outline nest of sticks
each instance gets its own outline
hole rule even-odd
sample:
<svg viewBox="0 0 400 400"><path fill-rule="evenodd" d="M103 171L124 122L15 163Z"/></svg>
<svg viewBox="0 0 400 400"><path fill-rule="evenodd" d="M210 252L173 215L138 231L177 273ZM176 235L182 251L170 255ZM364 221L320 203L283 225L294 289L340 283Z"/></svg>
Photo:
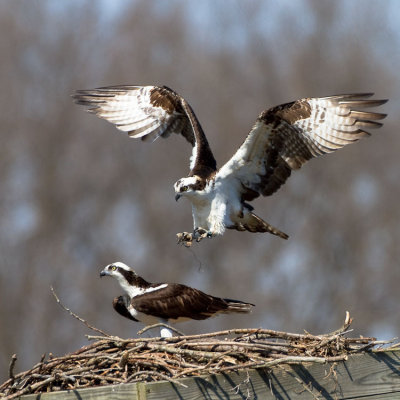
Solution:
<svg viewBox="0 0 400 400"><path fill-rule="evenodd" d="M308 333L296 334L264 329L236 329L204 334L166 338L146 338L124 339L109 335L91 325L63 306L73 316L86 324L89 328L101 333L101 337L87 335L88 340L93 342L72 353L59 357L43 355L40 362L27 371L14 374L16 355L12 357L9 369L9 379L0 386L0 398L12 399L26 394L85 388L115 384L167 380L179 386L185 386L179 378L231 372L256 368L271 368L280 364L319 363L333 362L346 360L350 354L381 349L392 341L379 341L371 337L348 337L352 320L347 312L343 327L329 334L313 335ZM155 325L138 333L142 333Z"/></svg>

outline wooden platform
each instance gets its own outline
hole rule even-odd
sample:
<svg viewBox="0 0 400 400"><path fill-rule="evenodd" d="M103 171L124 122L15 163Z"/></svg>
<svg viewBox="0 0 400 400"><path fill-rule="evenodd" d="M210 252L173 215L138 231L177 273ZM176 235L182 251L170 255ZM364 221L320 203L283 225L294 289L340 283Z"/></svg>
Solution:
<svg viewBox="0 0 400 400"><path fill-rule="evenodd" d="M189 400L202 399L213 400L230 399L234 400L255 399L265 400L274 399L379 399L400 399L400 350L371 352L349 356L348 360L323 364L307 363L290 365L286 364L267 369L251 369L247 372L231 373L179 379L179 383L187 387L164 381L151 383L137 383L107 386L85 389L21 396L22 400L40 399L45 400L87 400L91 399L134 400L147 400L151 399L164 400L180 399Z"/></svg>

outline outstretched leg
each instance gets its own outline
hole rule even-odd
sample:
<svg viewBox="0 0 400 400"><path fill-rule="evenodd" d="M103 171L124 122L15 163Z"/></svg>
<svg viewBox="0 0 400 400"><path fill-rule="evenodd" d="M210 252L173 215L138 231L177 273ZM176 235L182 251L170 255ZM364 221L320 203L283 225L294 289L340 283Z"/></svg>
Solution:
<svg viewBox="0 0 400 400"><path fill-rule="evenodd" d="M207 238L211 238L214 234L210 231L200 227L198 227L191 233L185 232L177 234L178 242L178 244L182 244L187 247L190 247L193 243L193 241L200 242L202 239Z"/></svg>

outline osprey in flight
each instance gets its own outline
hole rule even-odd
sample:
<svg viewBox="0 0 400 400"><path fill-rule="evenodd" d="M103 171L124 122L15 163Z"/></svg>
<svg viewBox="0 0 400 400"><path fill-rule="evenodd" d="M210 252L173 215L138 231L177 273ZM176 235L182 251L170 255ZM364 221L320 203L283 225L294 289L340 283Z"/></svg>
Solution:
<svg viewBox="0 0 400 400"><path fill-rule="evenodd" d="M260 114L245 140L230 160L219 169L202 128L191 107L184 98L166 86L112 86L89 90L79 90L73 96L76 103L88 107L88 111L112 123L131 137L153 141L160 137L166 138L175 133L183 136L192 145L192 155L190 159L190 171L187 177L179 179L174 185L176 200L184 196L191 202L194 227L193 233L178 233L179 241L188 246L195 240L223 234L226 228L254 232L268 232L287 240L288 236L253 213L253 208L248 202L261 195L268 196L277 191L285 182L293 170L298 169L311 158L334 151L358 140L368 134L365 129L382 127L378 121L387 115L379 113L366 111L362 109L383 105L388 100L371 100L372 93L338 95L319 98L305 98L265 110Z"/></svg>
<svg viewBox="0 0 400 400"><path fill-rule="evenodd" d="M114 309L121 315L134 321L150 325L158 323L178 322L190 319L202 320L221 313L249 313L253 304L235 300L215 297L204 293L199 290L181 284L171 283L150 283L139 276L130 268L122 262L116 262L107 266L101 271L100 276L111 276L117 279L120 285L128 295L116 297L113 302ZM172 337L172 331L167 328L161 328L161 337Z"/></svg>

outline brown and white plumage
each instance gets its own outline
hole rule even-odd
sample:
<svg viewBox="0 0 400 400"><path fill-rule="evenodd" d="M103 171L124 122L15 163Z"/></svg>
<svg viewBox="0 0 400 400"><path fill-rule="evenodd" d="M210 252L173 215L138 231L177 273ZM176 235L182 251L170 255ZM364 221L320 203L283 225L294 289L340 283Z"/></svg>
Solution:
<svg viewBox="0 0 400 400"><path fill-rule="evenodd" d="M142 322L148 326L160 322L179 322L191 319L198 320L203 320L222 313L249 313L253 304L231 299L221 298L209 295L197 289L180 284L172 283L150 283L139 276L128 266L120 262L116 262L106 266L101 272L99 276L113 276L128 294L114 298L113 308L121 315L134 321ZM170 336L169 329L161 329L161 336Z"/></svg>
<svg viewBox="0 0 400 400"><path fill-rule="evenodd" d="M261 219L252 212L252 207L247 203L260 195L269 196L278 190L285 182L293 170L298 169L311 158L332 152L358 140L368 134L367 130L383 126L378 120L385 118L384 114L364 110L382 105L387 100L371 100L372 93L350 94L331 96L320 98L306 98L271 108L261 113L244 142L230 160L217 171L215 160L203 131L192 109L185 99L167 87L147 86L115 86L97 89L78 91L74 96L76 103L88 106L88 110L116 125L118 129L125 131L132 137L153 140L175 133L182 135L192 146L192 153L189 176L178 180L174 186L177 198L184 196L191 200L195 230L192 234L184 233L179 237L187 244L191 244L192 239L223 234L226 228L256 232L269 232L284 238L288 236Z"/></svg>
<svg viewBox="0 0 400 400"><path fill-rule="evenodd" d="M167 138L173 133L182 135L193 147L193 152L191 162L192 175L204 172L197 166L216 171L216 162L209 147L207 140L194 112L186 100L167 87L147 86L111 86L90 90L80 90L73 96L77 104L88 106L88 111L112 123L120 130L128 133L129 137L140 138L145 141L154 141L160 137Z"/></svg>

